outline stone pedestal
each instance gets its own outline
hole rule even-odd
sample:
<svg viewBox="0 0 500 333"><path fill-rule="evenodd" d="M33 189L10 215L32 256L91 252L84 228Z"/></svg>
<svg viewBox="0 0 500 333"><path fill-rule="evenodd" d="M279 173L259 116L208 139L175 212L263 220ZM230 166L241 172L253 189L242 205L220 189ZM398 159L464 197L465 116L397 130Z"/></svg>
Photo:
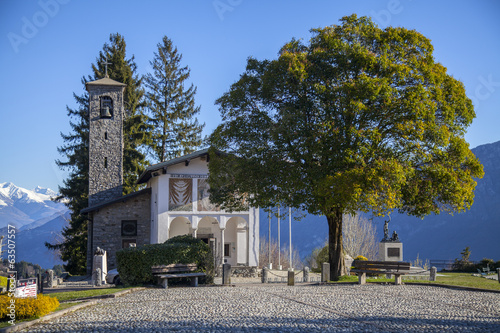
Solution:
<svg viewBox="0 0 500 333"><path fill-rule="evenodd" d="M379 243L379 257L380 261L403 261L403 244L400 242L384 241Z"/></svg>
<svg viewBox="0 0 500 333"><path fill-rule="evenodd" d="M100 254L98 254L94 255L93 264L93 269L94 271L92 275L92 281L94 285L100 285L104 284L106 280L107 270L107 255L106 251L100 251ZM97 269L99 269L99 277L97 277L96 272Z"/></svg>

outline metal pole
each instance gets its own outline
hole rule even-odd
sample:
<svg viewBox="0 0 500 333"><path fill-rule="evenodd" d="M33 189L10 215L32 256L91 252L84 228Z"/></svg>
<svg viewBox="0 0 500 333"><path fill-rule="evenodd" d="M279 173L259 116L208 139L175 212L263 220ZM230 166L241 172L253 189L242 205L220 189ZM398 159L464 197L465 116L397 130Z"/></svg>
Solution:
<svg viewBox="0 0 500 333"><path fill-rule="evenodd" d="M278 206L278 269L281 269L281 261L280 255L281 257L280 246L280 209Z"/></svg>
<svg viewBox="0 0 500 333"><path fill-rule="evenodd" d="M268 212L269 230L269 234L268 251L268 258L269 256L268 264L272 264L271 263L271 214L269 210ZM268 266L271 267L270 265Z"/></svg>
<svg viewBox="0 0 500 333"><path fill-rule="evenodd" d="M292 261L292 239L291 222L291 207L289 207L289 253L289 267L292 268L293 268Z"/></svg>

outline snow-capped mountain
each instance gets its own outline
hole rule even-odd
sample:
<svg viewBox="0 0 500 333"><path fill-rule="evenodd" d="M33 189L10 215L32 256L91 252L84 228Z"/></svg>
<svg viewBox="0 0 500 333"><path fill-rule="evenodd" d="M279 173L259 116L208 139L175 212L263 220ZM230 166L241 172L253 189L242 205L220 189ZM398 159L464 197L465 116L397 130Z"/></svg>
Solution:
<svg viewBox="0 0 500 333"><path fill-rule="evenodd" d="M0 228L5 227L9 224L14 225L19 228L42 219L46 219L56 214L64 214L67 210L66 206L60 202L55 202L50 199L57 197L57 193L50 189L39 187L39 186L32 190L25 189L17 186L9 182L5 183L0 183Z"/></svg>

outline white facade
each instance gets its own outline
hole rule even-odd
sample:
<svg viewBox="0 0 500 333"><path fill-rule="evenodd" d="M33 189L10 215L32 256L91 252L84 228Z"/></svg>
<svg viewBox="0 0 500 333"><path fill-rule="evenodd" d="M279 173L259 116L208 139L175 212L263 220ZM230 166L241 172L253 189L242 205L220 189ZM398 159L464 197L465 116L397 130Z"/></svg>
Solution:
<svg viewBox="0 0 500 333"><path fill-rule="evenodd" d="M258 266L259 238L259 209L251 208L247 211L228 213L217 209L208 199L208 155L206 149L168 162L161 163L150 167L141 177L140 182L147 182L147 186L151 188L151 243L161 243L174 236L189 234L196 238L202 239L210 245L215 253L217 264L228 263L234 266Z"/></svg>

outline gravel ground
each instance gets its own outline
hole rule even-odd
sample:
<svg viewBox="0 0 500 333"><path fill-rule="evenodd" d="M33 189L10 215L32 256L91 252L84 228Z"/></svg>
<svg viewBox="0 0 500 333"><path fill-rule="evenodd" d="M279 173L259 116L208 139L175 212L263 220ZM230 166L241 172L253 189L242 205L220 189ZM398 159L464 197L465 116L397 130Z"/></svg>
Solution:
<svg viewBox="0 0 500 333"><path fill-rule="evenodd" d="M136 292L119 298L103 300L99 304L82 309L53 321L31 327L29 332L100 332L104 331L125 332L343 332L500 332L500 294L447 289L435 287L403 285L298 285L291 287L282 284L260 285L239 285L235 287L214 287L151 289Z"/></svg>

